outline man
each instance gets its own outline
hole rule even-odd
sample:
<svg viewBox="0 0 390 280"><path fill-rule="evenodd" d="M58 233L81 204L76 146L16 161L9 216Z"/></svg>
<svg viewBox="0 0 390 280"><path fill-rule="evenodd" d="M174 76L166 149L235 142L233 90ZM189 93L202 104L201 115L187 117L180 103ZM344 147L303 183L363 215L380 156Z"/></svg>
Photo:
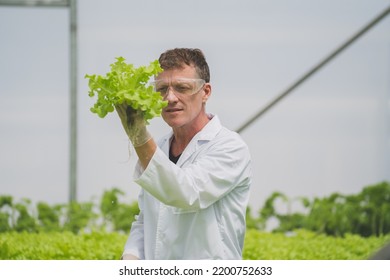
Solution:
<svg viewBox="0 0 390 280"><path fill-rule="evenodd" d="M154 83L156 88L168 103L162 113L163 120L172 128L171 133L156 143L147 131L141 112L135 111L126 105L117 106L116 110L139 158L135 173L135 180L142 188L138 200L140 212L133 224L121 259L241 259L246 226L245 221L246 209L249 197L249 187L251 182L250 157L247 146L238 134L223 127L217 117L206 113L205 105L211 94L209 67L202 52L198 49L181 49L167 50L160 56L159 61L164 71L157 76Z"/></svg>

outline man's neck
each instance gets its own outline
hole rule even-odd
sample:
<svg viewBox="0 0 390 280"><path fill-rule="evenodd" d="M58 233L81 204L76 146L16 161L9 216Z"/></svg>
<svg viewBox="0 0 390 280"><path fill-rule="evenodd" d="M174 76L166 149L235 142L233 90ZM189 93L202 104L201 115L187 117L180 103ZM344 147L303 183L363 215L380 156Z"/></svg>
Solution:
<svg viewBox="0 0 390 280"><path fill-rule="evenodd" d="M173 132L174 136L171 145L173 155L177 155L181 154L196 134L203 129L203 128L209 121L207 114L203 114L197 121L191 124L186 125L182 127L173 128Z"/></svg>

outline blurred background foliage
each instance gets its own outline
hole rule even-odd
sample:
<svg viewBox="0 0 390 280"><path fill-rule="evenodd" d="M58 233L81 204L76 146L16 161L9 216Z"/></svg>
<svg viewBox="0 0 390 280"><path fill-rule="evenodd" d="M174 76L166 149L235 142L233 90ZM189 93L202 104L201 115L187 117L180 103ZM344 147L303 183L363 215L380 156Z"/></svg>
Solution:
<svg viewBox="0 0 390 280"><path fill-rule="evenodd" d="M247 209L247 228L262 231L282 232L287 233L299 229L304 229L319 234L339 237L343 237L348 234L353 234L365 237L386 235L390 233L390 182L381 182L374 185L364 187L360 193L348 195L333 193L326 197L309 199L305 197L290 198L280 192L274 192L266 199L262 208L258 211L257 215L253 215L250 208ZM15 202L11 196L4 195L0 197L0 232L71 232L75 233L100 231L128 233L132 223L139 212L138 202L129 203L121 202L121 198L125 195L119 188L115 187L104 192L99 202L73 202L69 204L51 205L41 201L34 206L29 199L25 199ZM292 206L300 208L294 211Z"/></svg>
<svg viewBox="0 0 390 280"><path fill-rule="evenodd" d="M338 193L333 193L326 197L310 199L302 197L292 199L279 192L274 192L265 202L263 207L259 212L259 217L255 222L248 225L259 229L266 229L268 222L273 219L276 224L273 230L275 232L286 232L298 229L306 229L318 233L334 236L342 237L348 234L356 234L364 237L385 235L390 233L390 182L381 182L377 184L364 187L359 194L346 195ZM300 211L292 211L291 207L293 203L299 203ZM277 205L282 205L286 210L284 214L277 211Z"/></svg>
<svg viewBox="0 0 390 280"><path fill-rule="evenodd" d="M74 202L67 204L50 205L44 202L40 202L35 206L27 199L23 199L19 202L14 202L12 196L0 196L0 232L14 231L19 232L63 232L67 231L75 233L98 231L115 231L128 233L131 225L139 211L138 202L128 203L120 202L120 196L124 196L124 192L115 187L104 192L99 203L87 202Z"/></svg>

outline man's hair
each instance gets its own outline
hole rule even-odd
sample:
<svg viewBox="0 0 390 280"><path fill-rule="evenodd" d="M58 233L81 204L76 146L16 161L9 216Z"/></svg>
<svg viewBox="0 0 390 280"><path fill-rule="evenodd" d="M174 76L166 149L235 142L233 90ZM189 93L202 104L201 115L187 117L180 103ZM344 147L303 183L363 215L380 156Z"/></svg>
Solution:
<svg viewBox="0 0 390 280"><path fill-rule="evenodd" d="M194 66L199 77L199 78L203 79L207 82L210 82L210 74L209 67L206 61L205 57L203 53L200 49L184 48L177 48L171 49L166 51L160 55L159 61L161 66L164 70L169 70L178 68L178 69L182 68L186 65L190 66Z"/></svg>

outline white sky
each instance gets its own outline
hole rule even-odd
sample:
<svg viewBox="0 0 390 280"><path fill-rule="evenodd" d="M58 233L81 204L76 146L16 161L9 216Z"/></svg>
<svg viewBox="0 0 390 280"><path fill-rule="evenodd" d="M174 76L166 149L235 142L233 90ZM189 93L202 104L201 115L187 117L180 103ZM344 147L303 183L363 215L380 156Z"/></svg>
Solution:
<svg viewBox="0 0 390 280"><path fill-rule="evenodd" d="M147 64L168 48L181 47L199 47L205 52L211 71L213 92L207 111L218 114L227 128L236 129L252 115L389 5L390 1L379 0L275 1L218 1L148 0L144 1L110 0L80 0L78 4L79 81L78 86L78 200L85 201L98 198L104 190L116 186L124 190L128 201L136 200L139 188L131 181L136 154L129 156L127 140L115 113L102 120L88 111L94 101L88 97L85 74L105 74L116 56L122 56L137 66ZM390 15L378 25L284 100L242 133L252 152L254 176L250 204L256 211L273 191L280 191L291 197L304 196L308 197L328 195L335 191L347 194L359 192L364 186L390 179ZM68 202L69 105L69 56L68 11L63 8L0 7L0 194L52 203ZM150 130L156 139L166 133L169 129L160 118L152 121Z"/></svg>

